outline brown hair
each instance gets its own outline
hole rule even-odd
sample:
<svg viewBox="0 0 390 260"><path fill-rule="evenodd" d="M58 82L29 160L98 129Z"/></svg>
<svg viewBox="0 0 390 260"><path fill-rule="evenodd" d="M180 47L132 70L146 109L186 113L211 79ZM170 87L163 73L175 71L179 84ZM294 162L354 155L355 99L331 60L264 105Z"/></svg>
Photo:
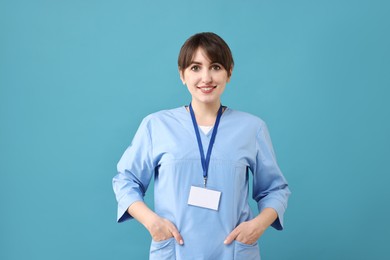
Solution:
<svg viewBox="0 0 390 260"><path fill-rule="evenodd" d="M213 62L220 63L224 68L227 72L229 77L231 76L231 70L233 69L234 63L231 51L229 47L225 41L221 37L214 33L208 32L202 32L194 35L187 39L181 48L178 59L178 64L179 70L184 70L190 66L193 60L193 58L198 48L202 48L209 59Z"/></svg>

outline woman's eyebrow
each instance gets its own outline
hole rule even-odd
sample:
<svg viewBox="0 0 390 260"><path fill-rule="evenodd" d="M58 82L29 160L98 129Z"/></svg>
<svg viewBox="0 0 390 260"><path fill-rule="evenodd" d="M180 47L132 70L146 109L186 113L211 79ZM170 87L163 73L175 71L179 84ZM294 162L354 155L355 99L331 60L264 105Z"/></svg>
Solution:
<svg viewBox="0 0 390 260"><path fill-rule="evenodd" d="M193 64L200 65L204 65L200 62L196 61L193 61L192 60L191 65ZM216 65L214 64L221 65L221 63L217 62L211 62L210 65Z"/></svg>

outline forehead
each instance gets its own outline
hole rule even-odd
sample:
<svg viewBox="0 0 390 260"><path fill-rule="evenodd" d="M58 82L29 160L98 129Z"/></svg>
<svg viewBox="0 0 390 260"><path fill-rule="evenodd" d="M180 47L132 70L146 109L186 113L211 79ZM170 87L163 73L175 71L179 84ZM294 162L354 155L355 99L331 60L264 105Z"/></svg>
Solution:
<svg viewBox="0 0 390 260"><path fill-rule="evenodd" d="M208 57L206 53L203 49L199 47L194 53L192 58L191 63L212 63L214 62Z"/></svg>

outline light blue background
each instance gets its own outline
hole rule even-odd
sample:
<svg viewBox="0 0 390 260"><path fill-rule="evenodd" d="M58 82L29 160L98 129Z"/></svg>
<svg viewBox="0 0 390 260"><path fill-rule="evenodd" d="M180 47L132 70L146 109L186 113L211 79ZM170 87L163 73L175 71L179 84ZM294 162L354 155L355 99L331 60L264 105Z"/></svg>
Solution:
<svg viewBox="0 0 390 260"><path fill-rule="evenodd" d="M390 75L390 5L388 1L348 1L342 0L312 1L93 1L2 0L0 6L0 259L147 259L150 236L141 225L134 221L116 225L116 205L110 179L116 174L116 164L144 116L157 110L189 104L190 96L179 80L176 61L179 49L185 39L196 32L211 31L218 33L230 44L236 63L232 80L223 96L224 105L260 116L268 123L279 163L293 191L286 217L286 229L282 232L267 230L260 242L262 254L264 260L341 259L387 259L390 227L388 223L390 199L389 183L390 111L389 99ZM151 202L152 193L146 199Z"/></svg>

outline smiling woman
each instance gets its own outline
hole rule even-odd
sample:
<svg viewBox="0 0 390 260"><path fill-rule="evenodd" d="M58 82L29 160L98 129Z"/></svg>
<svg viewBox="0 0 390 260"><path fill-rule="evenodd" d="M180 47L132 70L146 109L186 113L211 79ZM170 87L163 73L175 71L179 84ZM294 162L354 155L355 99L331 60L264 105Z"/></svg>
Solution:
<svg viewBox="0 0 390 260"><path fill-rule="evenodd" d="M290 192L286 181L277 164L266 125L261 119L249 114L231 109L221 105L221 97L232 74L234 62L230 49L223 39L213 33L199 33L189 38L184 44L179 54L178 65L181 80L187 87L192 98L190 105L151 114L143 120L131 144L125 152L118 164L118 173L112 181L118 204L118 222L134 218L144 225L152 237L150 259L261 259L257 242L267 227L272 226L279 230L283 228L283 218ZM154 212L142 201L152 177L154 177L155 207ZM251 212L248 201L249 181L248 175L249 170L253 175L253 199L257 202L260 214L255 215Z"/></svg>
<svg viewBox="0 0 390 260"><path fill-rule="evenodd" d="M192 96L192 105L197 111L203 108L207 108L202 112L196 114L197 123L201 125L212 125L215 120L215 114L208 112L217 110L220 104L220 98L225 89L226 84L230 81L234 63L231 51L229 47L224 40L214 33L203 33L192 36L185 42L180 51L178 61L178 66L181 80L187 87Z"/></svg>
<svg viewBox="0 0 390 260"><path fill-rule="evenodd" d="M228 73L220 63L211 61L209 59L206 55L204 50L200 47L199 47L194 54L193 60L189 66L185 69L180 69L180 75L181 79L188 89L192 96L192 101L191 103L194 108L206 107L208 111L216 111L220 104L220 98L225 89L226 84L229 82L230 78ZM210 113L209 121L203 122L200 116L197 117L198 124L209 125L213 125L213 115Z"/></svg>

